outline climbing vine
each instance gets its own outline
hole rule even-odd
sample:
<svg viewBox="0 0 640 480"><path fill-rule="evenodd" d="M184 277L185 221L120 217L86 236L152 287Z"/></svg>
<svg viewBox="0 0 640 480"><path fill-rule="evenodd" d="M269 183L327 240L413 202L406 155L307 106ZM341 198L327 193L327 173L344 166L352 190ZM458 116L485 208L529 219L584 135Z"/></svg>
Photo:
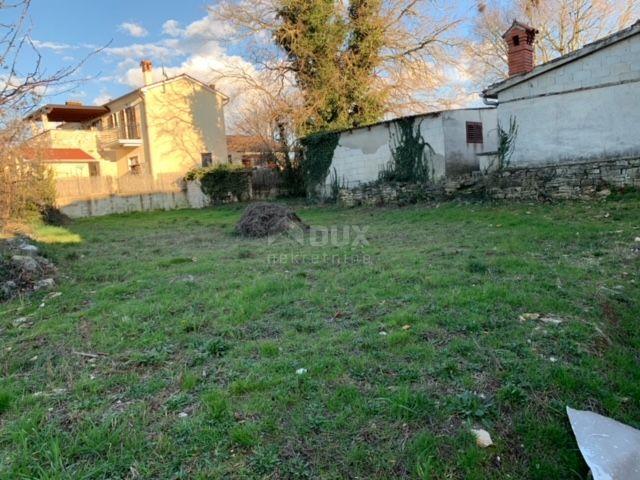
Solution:
<svg viewBox="0 0 640 480"><path fill-rule="evenodd" d="M504 130L499 121L498 124L498 168L501 169L506 168L510 166L511 158L515 148L515 143L518 133L518 126L514 117L510 117L508 130Z"/></svg>
<svg viewBox="0 0 640 480"><path fill-rule="evenodd" d="M422 136L419 122L416 126L416 117L409 117L396 120L390 130L390 137L392 160L379 172L379 181L387 181L421 183L427 182L432 175L429 169L430 161L434 151L430 145Z"/></svg>
<svg viewBox="0 0 640 480"><path fill-rule="evenodd" d="M327 177L334 153L339 141L340 133L334 132L328 132L311 135L301 139L301 143L304 149L304 156L302 165L304 180L308 194L313 197L317 196L319 187L323 185Z"/></svg>

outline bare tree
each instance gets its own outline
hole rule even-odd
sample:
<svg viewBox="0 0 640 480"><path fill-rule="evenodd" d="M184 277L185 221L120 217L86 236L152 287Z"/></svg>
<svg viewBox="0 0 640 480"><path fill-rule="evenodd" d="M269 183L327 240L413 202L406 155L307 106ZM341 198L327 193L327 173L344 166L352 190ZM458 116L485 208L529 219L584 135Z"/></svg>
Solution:
<svg viewBox="0 0 640 480"><path fill-rule="evenodd" d="M536 63L543 63L576 50L588 43L630 25L640 13L640 3L636 0L514 0L508 3L494 1L478 3L478 12L473 22L472 39L465 47L465 52L470 74L477 83L479 88L507 77L508 71L506 46L502 36L513 20L517 19L539 30L536 42Z"/></svg>
<svg viewBox="0 0 640 480"><path fill-rule="evenodd" d="M88 57L79 63L64 67L50 74L45 74L42 64L42 57L31 38L29 16L30 0L16 0L10 1L0 0L0 15L10 20L0 23L0 228L4 227L9 219L24 216L28 211L40 208L53 201L52 177L42 164L36 160L41 156L35 151L41 149L40 145L34 142L29 145L29 161L25 161L25 151L24 143L32 133L22 120L23 115L35 107L49 88L73 84L71 76ZM26 63L25 57L31 57L30 66L25 70L21 70L20 66Z"/></svg>
<svg viewBox="0 0 640 480"><path fill-rule="evenodd" d="M292 2L280 0L225 0L215 7L216 16L234 26L236 40L248 45L259 72L257 79L263 86L255 89L256 78L246 78L249 92L259 90L270 100L262 103L278 109L265 117L280 121L285 115L297 133L307 133L309 129L300 127L327 103L327 95L337 94L350 102L348 107L343 110L350 118L334 122L338 125L354 126L353 120L357 123L360 94L351 90L348 81L358 85L359 91L369 91L381 100L380 116L423 110L435 105L433 91L444 84L445 64L453 64L452 49L455 43L454 32L458 22L443 9L439 9L432 0L370 0L326 2L338 13L332 22L351 22L350 33L340 54L339 68L321 73L325 75L312 91L299 75L301 67L297 59L275 44L274 37L282 44L291 40L299 53L300 24L294 21L284 22L282 16L283 5L288 8ZM353 37L374 31L375 36L366 37L366 45L376 44L364 57L359 50L354 54L353 46L349 44ZM270 92L274 84L278 86L276 100ZM368 124L370 117L360 115Z"/></svg>

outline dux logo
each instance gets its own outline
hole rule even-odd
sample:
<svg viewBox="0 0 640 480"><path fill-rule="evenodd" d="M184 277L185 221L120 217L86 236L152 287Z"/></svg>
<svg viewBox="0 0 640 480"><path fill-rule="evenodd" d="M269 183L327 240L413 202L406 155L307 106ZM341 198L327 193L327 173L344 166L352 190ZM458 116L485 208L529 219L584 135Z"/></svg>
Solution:
<svg viewBox="0 0 640 480"><path fill-rule="evenodd" d="M296 225L282 234L268 236L268 244L274 244L279 238L286 237L301 246L309 245L315 247L333 246L338 247L350 246L354 247L370 245L365 235L370 227L366 226L350 225L323 227L325 226L312 226L306 229Z"/></svg>

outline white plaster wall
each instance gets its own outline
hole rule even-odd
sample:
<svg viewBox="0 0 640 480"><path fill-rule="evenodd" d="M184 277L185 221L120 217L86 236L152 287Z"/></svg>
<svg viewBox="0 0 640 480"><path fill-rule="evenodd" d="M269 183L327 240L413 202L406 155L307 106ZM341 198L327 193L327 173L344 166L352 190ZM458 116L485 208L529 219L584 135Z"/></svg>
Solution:
<svg viewBox="0 0 640 480"><path fill-rule="evenodd" d="M478 170L479 164L477 153L497 150L497 109L488 108L455 110L426 114L416 118L423 138L433 149L430 167L431 178L436 181L455 174ZM395 132L396 125L393 121L381 124L352 130L341 133L340 137L325 184L325 191L330 187L332 179L337 175L340 185L351 187L377 180L379 171L392 160L390 134ZM483 144L466 144L466 125L467 121L482 122L484 138Z"/></svg>
<svg viewBox="0 0 640 480"><path fill-rule="evenodd" d="M613 82L622 82L640 79L640 33L572 62L558 67L517 85L499 94L499 101L504 102L514 99L533 96L545 93L562 92L578 88L592 87Z"/></svg>
<svg viewBox="0 0 640 480"><path fill-rule="evenodd" d="M545 73L499 94L498 116L500 123L506 127L511 117L515 117L519 131L511 162L511 166L520 166L578 162L640 154L640 35L636 35L554 70Z"/></svg>
<svg viewBox="0 0 640 480"><path fill-rule="evenodd" d="M498 146L497 123L497 112L495 108L481 108L475 109L454 110L443 112L443 124L446 159L446 173L448 177L479 170L479 153L496 151ZM483 126L483 143L468 144L466 140L466 122L480 122Z"/></svg>
<svg viewBox="0 0 640 480"><path fill-rule="evenodd" d="M636 83L598 89L569 93L560 96L544 97L505 104L500 107L499 120L504 125L508 125L510 116L515 117L519 130L511 162L511 166L539 165L557 163L567 163L637 155L640 154L640 83Z"/></svg>
<svg viewBox="0 0 640 480"><path fill-rule="evenodd" d="M337 175L340 185L348 187L352 187L377 180L380 170L388 164L392 159L390 139L390 129L396 129L392 121L370 127L365 127L348 131L341 133L333 158L325 184L325 188L329 187L333 178ZM420 126L422 136L432 147L436 153L433 158L432 170L435 178L441 178L444 174L444 142L441 119L439 114L419 117L416 121Z"/></svg>

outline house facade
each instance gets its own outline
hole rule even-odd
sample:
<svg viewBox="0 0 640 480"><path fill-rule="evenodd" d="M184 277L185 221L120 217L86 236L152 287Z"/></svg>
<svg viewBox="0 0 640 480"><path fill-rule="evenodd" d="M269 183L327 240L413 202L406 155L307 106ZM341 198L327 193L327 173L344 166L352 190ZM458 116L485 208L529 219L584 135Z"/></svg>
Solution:
<svg viewBox="0 0 640 480"><path fill-rule="evenodd" d="M516 21L504 35L508 48L509 78L491 86L482 93L487 102L496 105L499 125L506 130L512 120L518 126L510 165L514 167L552 165L640 157L640 21L630 27L547 63L534 67L534 44L537 30Z"/></svg>
<svg viewBox="0 0 640 480"><path fill-rule="evenodd" d="M181 180L186 172L195 167L227 162L227 153L224 118L224 106L229 99L214 88L185 74L153 83L151 62L142 60L141 65L145 82L144 86L99 106L85 106L75 102L69 102L63 105L46 105L25 118L32 125L35 135L28 143L34 156L51 167L57 178L59 204L63 207L68 202L105 195L169 191L181 190ZM75 185L82 186L71 192L67 190Z"/></svg>
<svg viewBox="0 0 640 480"><path fill-rule="evenodd" d="M367 126L340 132L338 144L334 152L326 181L325 190L337 179L339 186L349 188L377 180L381 171L386 168L393 159L395 144L394 138L398 133L398 121L412 121L414 129L431 148L428 157L430 177L433 181L478 170L480 163L480 154L490 151L495 151L497 147L497 120L495 108L471 108L428 113L397 120L390 120Z"/></svg>

